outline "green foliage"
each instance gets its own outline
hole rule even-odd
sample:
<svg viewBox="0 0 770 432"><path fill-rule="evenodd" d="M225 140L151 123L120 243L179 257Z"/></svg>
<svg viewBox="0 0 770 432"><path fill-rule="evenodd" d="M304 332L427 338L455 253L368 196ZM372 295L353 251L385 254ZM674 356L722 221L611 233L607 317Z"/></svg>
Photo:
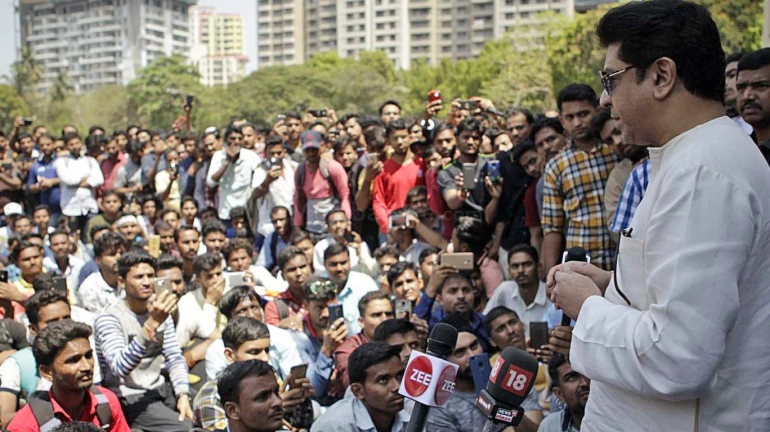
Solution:
<svg viewBox="0 0 770 432"><path fill-rule="evenodd" d="M27 104L18 94L15 88L9 85L0 84L0 129L7 130L13 125L13 119L17 116L24 116L29 115Z"/></svg>

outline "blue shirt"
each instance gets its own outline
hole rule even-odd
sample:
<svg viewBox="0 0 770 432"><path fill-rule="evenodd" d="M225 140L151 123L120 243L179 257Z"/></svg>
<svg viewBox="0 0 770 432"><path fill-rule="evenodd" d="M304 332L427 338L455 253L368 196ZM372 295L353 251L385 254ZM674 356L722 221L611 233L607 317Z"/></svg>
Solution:
<svg viewBox="0 0 770 432"><path fill-rule="evenodd" d="M423 292L415 312L421 319L427 319L429 327L432 329L435 325L443 320L448 314L441 307L433 309L435 299L431 299ZM478 338L485 353L490 351L489 337L483 324L485 316L477 312L472 312L470 324L473 332ZM426 314L425 310L432 311L430 315Z"/></svg>
<svg viewBox="0 0 770 432"><path fill-rule="evenodd" d="M629 227L635 211L642 199L649 183L651 168L649 158L642 163L638 165L634 168L626 181L614 216L610 226L610 232L617 233Z"/></svg>
<svg viewBox="0 0 770 432"><path fill-rule="evenodd" d="M342 304L344 317L349 330L348 335L352 336L361 332L361 326L359 322L360 312L359 314L358 304L362 297L369 292L378 291L378 287L372 278L365 274L354 271L351 271L344 287L337 296L338 301Z"/></svg>
<svg viewBox="0 0 770 432"><path fill-rule="evenodd" d="M270 246L275 236L278 236L275 249L276 255L278 255L289 244L275 231L267 236L260 250L256 263L257 266L265 267L266 269L270 270L277 265L277 257L278 256L273 256Z"/></svg>
<svg viewBox="0 0 770 432"><path fill-rule="evenodd" d="M325 395L333 369L334 360L320 352L321 345L309 329L308 316L304 320L304 328L303 332L291 331L303 363L309 365L306 376L310 381L315 391L316 398L321 397Z"/></svg>
<svg viewBox="0 0 770 432"><path fill-rule="evenodd" d="M86 263L81 269L78 276L78 283L75 290L76 292L78 287L84 282L86 278L92 274L100 271L99 267L95 260L91 260L86 262Z"/></svg>
<svg viewBox="0 0 770 432"><path fill-rule="evenodd" d="M43 157L34 161L30 170L27 182L27 185L30 186L45 178L50 179L58 178L54 164L55 158L53 157L46 162ZM40 189L40 197L41 203L49 206L52 214L61 214L60 200L61 194L59 185L48 189Z"/></svg>

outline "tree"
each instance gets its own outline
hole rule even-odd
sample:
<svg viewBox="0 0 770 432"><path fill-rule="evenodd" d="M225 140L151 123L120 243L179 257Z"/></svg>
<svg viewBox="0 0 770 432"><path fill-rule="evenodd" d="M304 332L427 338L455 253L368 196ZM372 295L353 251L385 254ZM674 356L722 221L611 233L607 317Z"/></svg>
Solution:
<svg viewBox="0 0 770 432"><path fill-rule="evenodd" d="M11 67L11 75L10 80L18 95L24 97L35 92L36 85L42 80L43 74L42 64L36 59L31 48L27 46L21 48L20 59L13 63Z"/></svg>
<svg viewBox="0 0 770 432"><path fill-rule="evenodd" d="M48 92L49 97L52 102L56 103L60 103L66 101L69 96L73 93L74 87L70 83L68 77L66 73L63 72L58 74L51 87Z"/></svg>
<svg viewBox="0 0 770 432"><path fill-rule="evenodd" d="M129 100L136 105L138 115L146 126L157 129L168 129L180 113L187 93L195 95L201 93L203 89L198 71L192 66L185 63L184 59L178 55L171 57L162 57L155 60L148 66L140 71L136 79L132 80L128 86Z"/></svg>
<svg viewBox="0 0 770 432"><path fill-rule="evenodd" d="M29 115L27 103L18 94L15 88L11 86L3 84L0 84L0 130L7 130L13 126L13 119L17 116Z"/></svg>

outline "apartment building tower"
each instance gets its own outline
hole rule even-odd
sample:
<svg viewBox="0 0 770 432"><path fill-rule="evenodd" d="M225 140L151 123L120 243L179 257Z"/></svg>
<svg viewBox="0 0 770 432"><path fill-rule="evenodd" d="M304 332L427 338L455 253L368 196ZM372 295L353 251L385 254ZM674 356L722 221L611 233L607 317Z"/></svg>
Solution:
<svg viewBox="0 0 770 432"><path fill-rule="evenodd" d="M248 58L244 53L244 24L243 17L238 14L230 14L216 13L214 7L193 6L190 10L190 24L192 43L190 58L191 63L197 66L201 75L201 82L207 86L224 86L242 79L245 75L245 70Z"/></svg>

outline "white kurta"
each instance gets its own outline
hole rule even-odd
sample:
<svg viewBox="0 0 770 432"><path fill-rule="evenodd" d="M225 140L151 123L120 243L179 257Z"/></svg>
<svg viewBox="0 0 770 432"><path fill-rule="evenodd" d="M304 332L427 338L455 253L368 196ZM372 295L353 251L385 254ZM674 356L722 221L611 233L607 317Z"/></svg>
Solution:
<svg viewBox="0 0 770 432"><path fill-rule="evenodd" d="M770 325L770 170L754 143L729 118L722 117L695 128L671 140L665 147L649 149L653 177L633 219L631 237L622 237L617 275L618 290L612 281L603 298L596 296L585 301L572 336L571 367L592 379L591 393L581 431L770 431L770 344L766 335ZM619 292L630 300L629 306Z"/></svg>

